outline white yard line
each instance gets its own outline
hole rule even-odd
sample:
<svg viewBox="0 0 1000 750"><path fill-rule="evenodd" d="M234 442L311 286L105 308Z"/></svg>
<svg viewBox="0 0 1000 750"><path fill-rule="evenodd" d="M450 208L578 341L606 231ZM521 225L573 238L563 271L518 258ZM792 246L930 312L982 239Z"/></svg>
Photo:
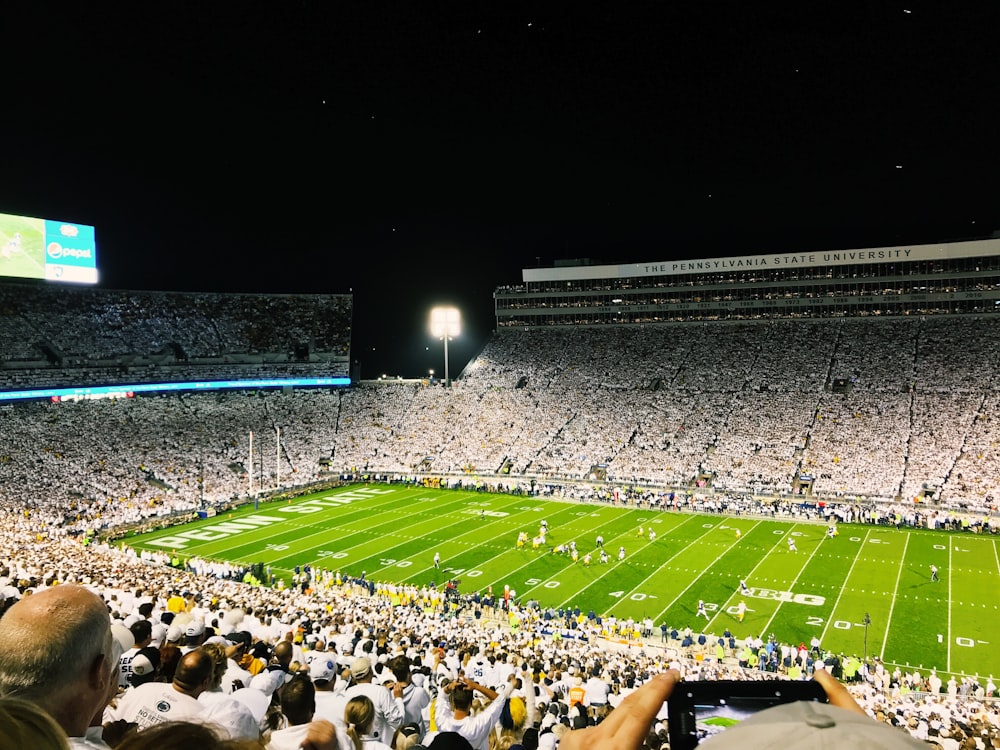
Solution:
<svg viewBox="0 0 1000 750"><path fill-rule="evenodd" d="M819 544L816 545L813 551L808 557L805 562L801 567L795 578L787 589L794 590L795 585L808 565L812 558L827 540L824 536ZM768 633L770 627L773 621L784 602L780 602L761 631L761 635ZM781 539L786 539L787 535Z"/></svg>
<svg viewBox="0 0 1000 750"><path fill-rule="evenodd" d="M899 583L901 578L901 574L904 567L906 551L908 543L911 534L906 534L902 556L900 561L899 568L888 615L886 621L886 625L879 658L884 660L885 651L888 635L898 591Z"/></svg>
<svg viewBox="0 0 1000 750"><path fill-rule="evenodd" d="M846 589L846 585L850 578L867 540L870 533L869 529L859 545L858 551L845 579L843 584L825 625L820 638L821 643L825 641L825 637L840 601Z"/></svg>
<svg viewBox="0 0 1000 750"><path fill-rule="evenodd" d="M948 609L947 646L947 658L946 669L949 673L951 670L952 629L952 615L953 607L952 594L953 566L952 561L953 537L949 535L948 555L949 559L947 575L948 577L948 595L947 599Z"/></svg>
<svg viewBox="0 0 1000 750"><path fill-rule="evenodd" d="M608 566L608 570L590 582L582 588L577 590L573 595L558 605L560 607L570 602L588 588L596 583L603 578L616 570L617 566L620 562L616 561L615 564ZM688 548L686 546L670 558L651 575L644 579L643 583L651 578L666 565ZM698 516L692 516L688 519L686 519L668 532L668 534L680 528L690 521L694 520ZM653 543L647 541L640 550L645 549L648 545ZM636 591L638 586L629 591L629 593ZM665 536L658 538L663 539L668 538ZM704 533L709 533L710 530ZM637 554L637 552L632 554Z"/></svg>
<svg viewBox="0 0 1000 750"><path fill-rule="evenodd" d="M715 560L713 560L711 564L707 567L700 573L692 579L691 583L684 589L668 604L660 611L654 619L654 622L658 622L675 603L697 582L703 574L717 562L718 558ZM718 529L719 524L708 530L700 537L697 538L700 539L706 535ZM740 539L737 539L728 547L727 552L734 547L739 543ZM752 531L758 525L764 521L760 520L749 530ZM657 570L662 570L662 569L666 564L666 563ZM698 540L693 540L692 545L693 543ZM685 546L685 551L687 548Z"/></svg>
<svg viewBox="0 0 1000 750"><path fill-rule="evenodd" d="M761 558L759 562L751 570L745 577L740 576L743 580L750 581L754 572L768 559L785 539L785 536L781 536L773 546L771 550ZM713 616L711 620L706 623L706 630L710 627L714 621L721 613L726 611L729 602L739 597L740 593L734 592L724 604L722 609ZM747 611L749 612L753 611L748 606ZM748 582L748 587L752 587Z"/></svg>

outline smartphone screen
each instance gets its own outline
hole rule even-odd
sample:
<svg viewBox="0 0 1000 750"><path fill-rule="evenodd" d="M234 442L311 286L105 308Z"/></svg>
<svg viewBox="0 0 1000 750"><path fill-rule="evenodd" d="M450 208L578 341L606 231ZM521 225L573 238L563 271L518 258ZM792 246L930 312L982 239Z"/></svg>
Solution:
<svg viewBox="0 0 1000 750"><path fill-rule="evenodd" d="M738 724L753 714L779 704L803 700L826 701L821 685L810 681L801 682L770 680L757 682L729 681L679 683L668 703L668 723L670 734L671 750L688 750L702 743L710 743L711 738Z"/></svg>

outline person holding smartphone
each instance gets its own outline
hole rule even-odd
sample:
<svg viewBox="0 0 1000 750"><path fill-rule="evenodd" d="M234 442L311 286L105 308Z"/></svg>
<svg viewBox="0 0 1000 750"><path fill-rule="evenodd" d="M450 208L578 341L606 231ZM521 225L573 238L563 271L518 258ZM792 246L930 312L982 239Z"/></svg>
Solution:
<svg viewBox="0 0 1000 750"><path fill-rule="evenodd" d="M784 704L767 709L712 740L712 746L718 750L738 748L788 747L790 742L798 747L818 746L822 740L816 734L826 732L840 734L846 746L893 748L912 750L927 749L925 744L911 737L903 730L882 724L868 716L843 685L826 670L816 670L813 679L823 687L829 703ZM559 750L637 750L641 748L658 714L681 679L679 671L672 669L655 676L626 698L598 725L568 732L559 743ZM790 707L805 706L809 712L801 722L801 729L789 726L787 715ZM773 715L775 722L772 731L773 741L763 741L757 736L758 728L769 721Z"/></svg>

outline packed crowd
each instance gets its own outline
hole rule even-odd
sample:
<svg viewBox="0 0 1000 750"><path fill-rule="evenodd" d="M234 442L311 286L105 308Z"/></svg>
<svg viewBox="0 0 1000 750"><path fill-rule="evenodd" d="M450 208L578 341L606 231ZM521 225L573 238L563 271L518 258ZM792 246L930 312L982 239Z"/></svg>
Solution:
<svg viewBox="0 0 1000 750"><path fill-rule="evenodd" d="M996 507L995 479L1000 473L1000 428L992 421L1000 395L994 373L1000 326L995 320L927 320L786 322L757 325L702 325L633 329L515 331L498 333L451 389L404 382L361 384L342 390L259 391L177 394L81 403L22 403L1 407L0 496L7 507L35 507L62 525L103 526L228 502L252 494L315 483L343 473L475 477L508 485L560 485L567 496L594 495L614 487L643 487L660 502L705 507L735 504L746 496L902 507L924 506L988 516ZM835 392L830 383L842 375L847 392Z"/></svg>
<svg viewBox="0 0 1000 750"><path fill-rule="evenodd" d="M170 351L188 358L218 358L227 355L290 351L304 343L319 352L346 354L349 350L352 301L351 295L287 295L176 293L117 291L4 283L0 285L0 337L2 360L14 362L35 362L47 359L42 345L66 360L66 364L83 365L121 358L144 357Z"/></svg>
<svg viewBox="0 0 1000 750"><path fill-rule="evenodd" d="M11 671L15 648L53 631L29 625L31 608L65 593L115 625L114 682L94 692L95 722L49 708L75 746L137 748L167 716L157 701L167 701L175 716L219 727L220 739L294 748L307 735L359 750L409 747L552 750L570 729L597 725L625 698L669 668L690 680L805 679L818 671L843 679L870 718L948 750L985 750L998 742L1000 723L993 680L908 673L821 649L731 633L702 633L668 623L618 621L588 613L541 610L527 602L464 597L311 571L298 588L282 591L249 584L241 568L196 559L180 571L166 558L84 541L84 531L134 524L350 475L411 482L438 475L446 483L592 502L620 500L666 510L790 516L994 532L1000 436L993 420L1000 398L996 377L1000 321L936 318L673 325L660 327L499 331L451 389L410 383L359 384L348 389L180 394L77 403L22 403L0 407L0 723L8 696L32 692ZM317 350L347 353L351 298L117 293L0 287L0 348L15 365L60 356L67 368L7 368L8 387L114 374L89 363L170 350L192 358L283 351L307 341ZM667 744L663 715L643 743L652 750ZM74 684L36 693L40 704L83 687ZM261 362L261 376L293 365ZM142 729L135 737L118 731L133 724ZM468 745L444 744L455 733ZM210 747L192 734L188 746Z"/></svg>
<svg viewBox="0 0 1000 750"><path fill-rule="evenodd" d="M42 603L75 595L78 586L97 595L106 625L111 621L119 646L114 658L112 685L104 684L94 720L65 729L81 748L131 741L127 730L152 731L162 722L179 719L213 726L222 738L292 748L322 719L332 723L340 748L445 747L434 738L454 731L476 750L555 748L568 730L598 725L625 698L669 668L688 680L806 679L819 670L845 681L858 704L871 718L947 749L994 746L1000 736L1000 707L990 699L997 688L992 681L890 671L878 662L824 652L818 640L808 645L671 628L667 623L612 621L577 612L543 612L524 603L441 597L433 591L342 577L333 571L315 571L300 589L281 591L242 583L223 568L193 564L183 571L123 549L66 538L41 540L22 527L18 515L6 513L0 545L0 696L33 696L17 667L31 650L25 639L59 638L65 631L50 619L69 610ZM666 713L662 713L644 744L652 750L667 747ZM39 607L47 626L30 630L25 620L32 607ZM72 723L49 704L57 690L36 701L66 723ZM53 642L42 643L38 653L62 653ZM67 678L72 669L62 663L53 673Z"/></svg>

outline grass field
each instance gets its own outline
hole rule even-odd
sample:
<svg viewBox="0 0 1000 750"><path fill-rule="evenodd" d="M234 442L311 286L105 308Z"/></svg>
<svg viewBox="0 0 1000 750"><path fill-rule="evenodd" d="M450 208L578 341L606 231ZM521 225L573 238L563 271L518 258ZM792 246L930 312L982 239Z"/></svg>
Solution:
<svg viewBox="0 0 1000 750"><path fill-rule="evenodd" d="M574 606L622 618L652 617L656 623L720 633L728 626L736 636L774 633L781 641L806 642L818 634L825 648L861 656L866 646L865 614L870 615L866 652L893 664L962 675L1000 675L1000 651L991 641L1000 602L1000 557L995 537L843 524L837 538L827 540L825 526L765 519L665 513L603 505L556 502L533 498L414 487L357 485L284 502L269 503L195 523L127 539L132 547L242 563L263 562L281 575L305 563L350 574L419 585L459 577L463 593L510 585L521 599L536 599L543 605ZM544 518L551 530L544 550L516 549L515 541L520 530L534 536ZM581 555L594 549L596 535L602 534L612 562L584 567ZM549 547L575 540L582 561L549 552ZM694 618L698 599L705 599L710 621ZM744 622L737 622L736 607L742 597L748 608ZM940 582L930 582L930 564L940 568ZM751 589L748 597L738 594L741 577ZM433 568L434 553L441 553L442 571ZM625 561L617 562L618 547L626 547ZM649 541L648 529L656 530L656 541ZM799 551L789 550L789 535ZM637 536L640 524L648 534Z"/></svg>

